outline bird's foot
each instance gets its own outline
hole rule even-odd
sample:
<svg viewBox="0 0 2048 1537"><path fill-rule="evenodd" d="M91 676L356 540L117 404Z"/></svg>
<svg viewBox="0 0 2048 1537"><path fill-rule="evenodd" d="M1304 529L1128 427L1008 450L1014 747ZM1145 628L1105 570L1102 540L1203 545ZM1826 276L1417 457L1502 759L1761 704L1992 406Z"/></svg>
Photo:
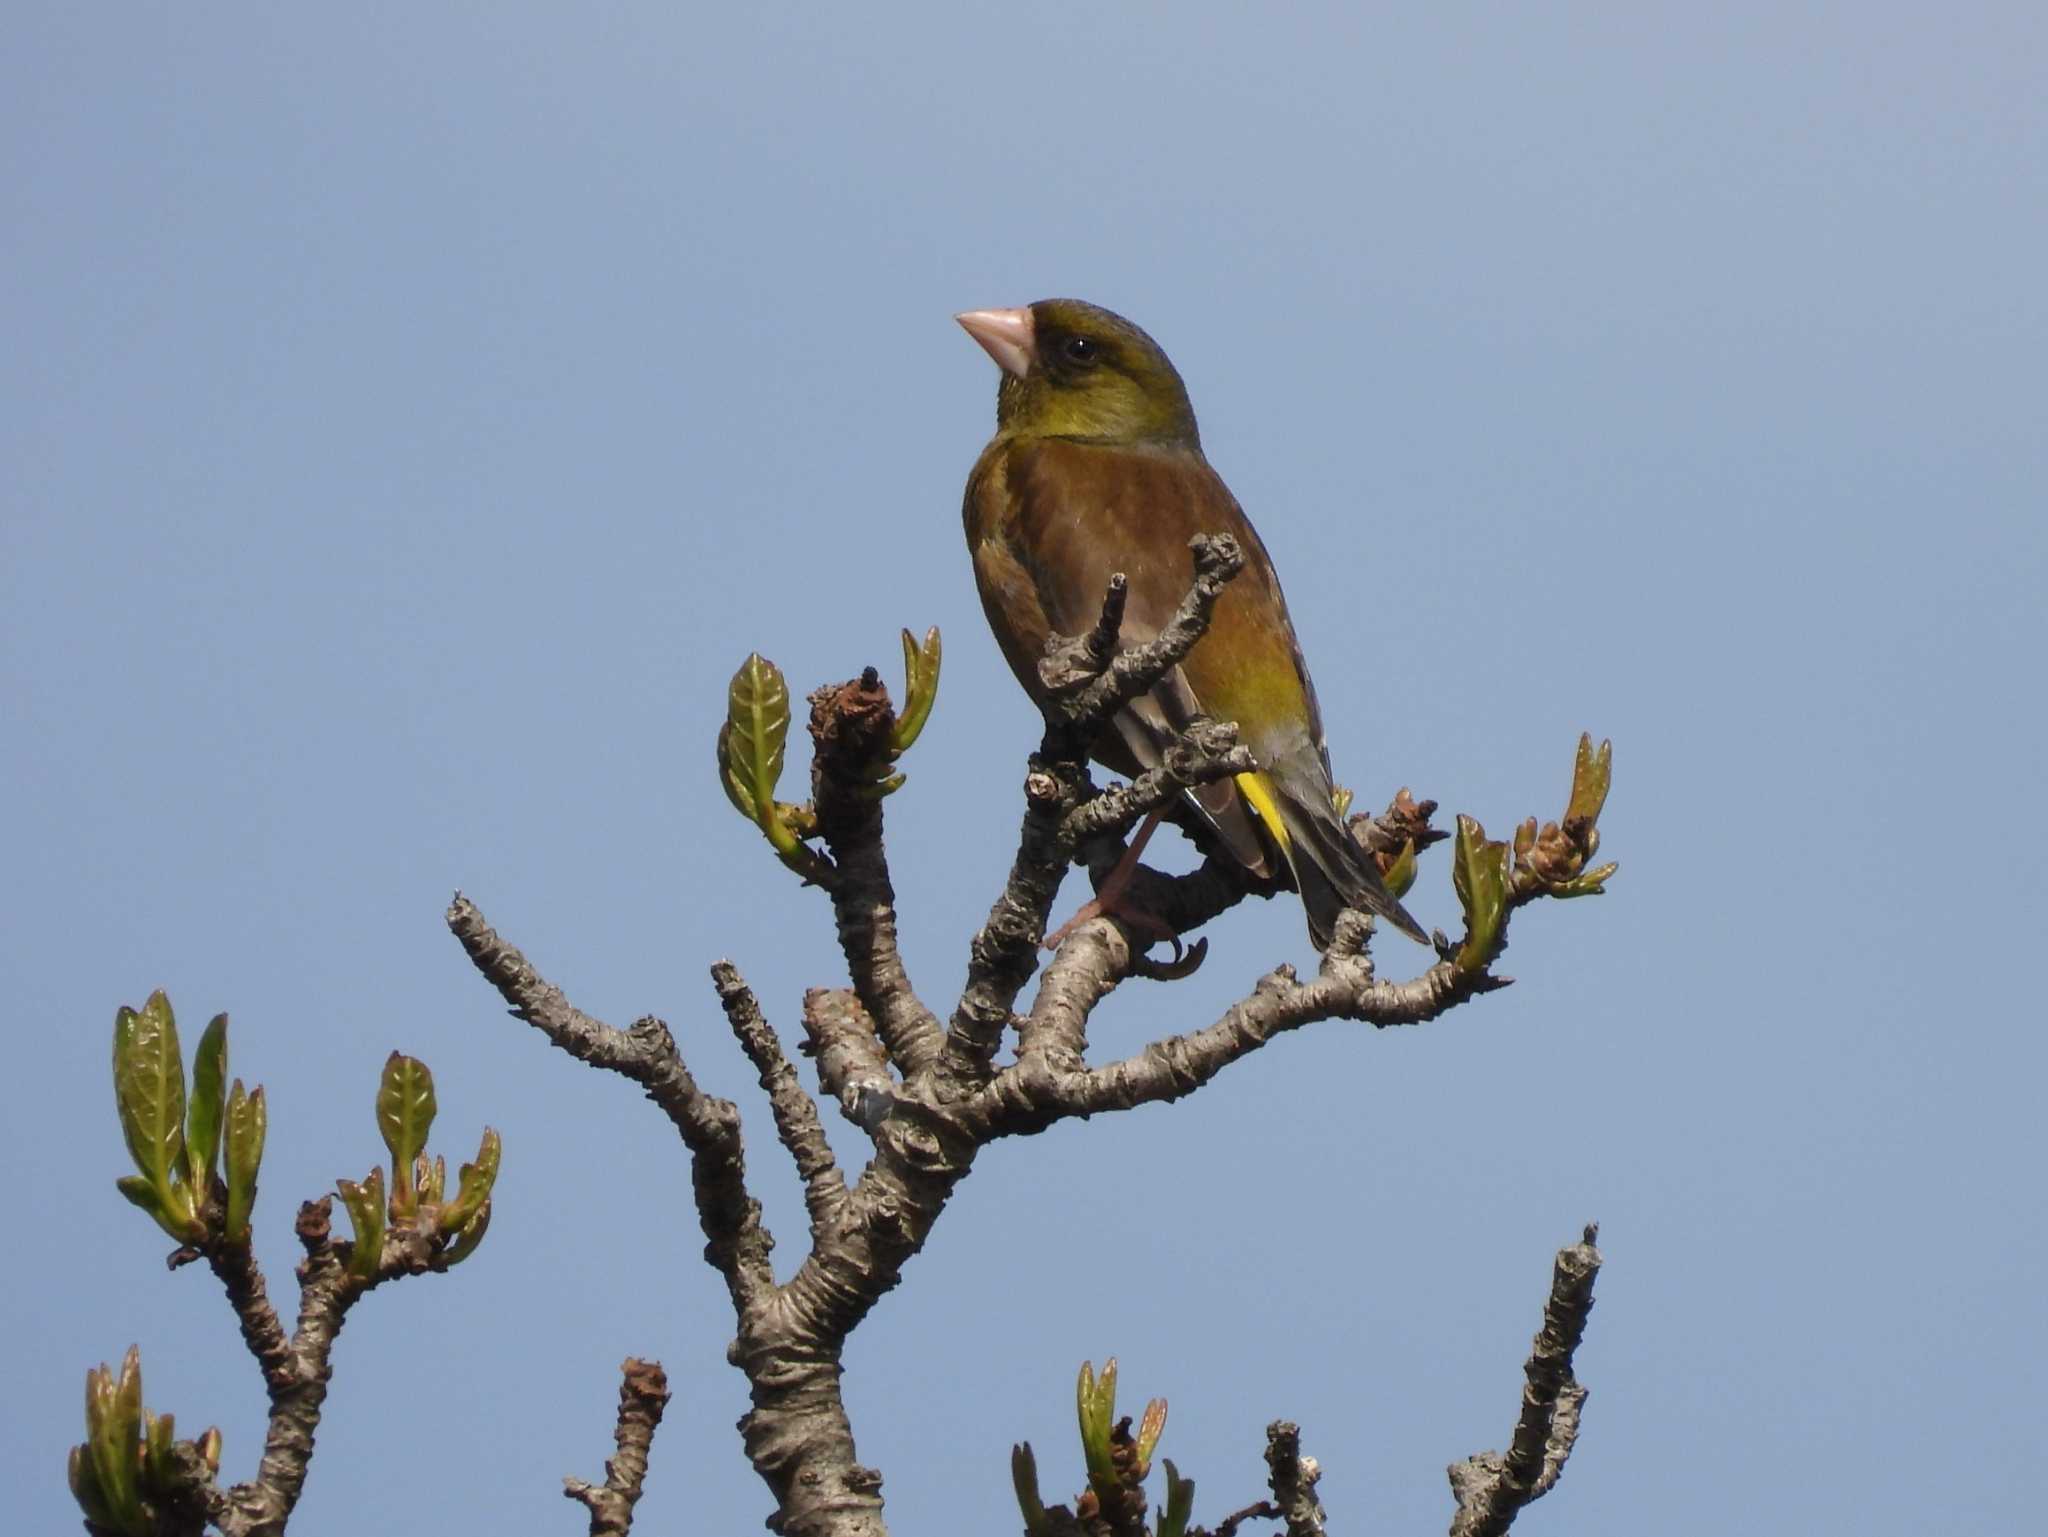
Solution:
<svg viewBox="0 0 2048 1537"><path fill-rule="evenodd" d="M1182 947L1177 933L1161 919L1140 907L1123 899L1121 890L1113 894L1105 887L1105 891L1083 905L1070 920L1041 941L1044 949L1054 951L1082 925L1100 918L1110 918L1120 922L1147 946L1162 941L1175 944L1177 960Z"/></svg>
<svg viewBox="0 0 2048 1537"><path fill-rule="evenodd" d="M1205 959L1208 946L1206 938L1187 945L1168 924L1139 905L1103 894L1084 904L1067 923L1045 938L1043 947L1055 952L1064 941L1085 924L1105 917L1121 924L1135 944L1130 973L1152 980L1173 981L1193 974ZM1153 961L1142 952L1159 941L1172 945L1171 960Z"/></svg>
<svg viewBox="0 0 2048 1537"><path fill-rule="evenodd" d="M1185 947L1172 925L1130 897L1128 890L1142 854L1163 815L1155 811L1144 820L1133 840L1094 896L1066 923L1043 940L1043 948L1054 951L1084 924L1103 917L1118 921L1136 943L1131 968L1133 974L1157 980L1173 980L1189 975L1202 964L1207 948L1206 939ZM1173 946L1173 958L1165 963L1147 960L1142 952L1161 940Z"/></svg>

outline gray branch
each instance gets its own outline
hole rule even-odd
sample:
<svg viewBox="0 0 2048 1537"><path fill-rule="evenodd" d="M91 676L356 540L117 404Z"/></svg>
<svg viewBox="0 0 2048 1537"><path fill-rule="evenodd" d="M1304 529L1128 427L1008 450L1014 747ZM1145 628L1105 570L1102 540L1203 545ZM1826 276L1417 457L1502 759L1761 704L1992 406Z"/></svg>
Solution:
<svg viewBox="0 0 2048 1537"><path fill-rule="evenodd" d="M742 1317L764 1306L775 1285L768 1255L774 1242L761 1220L760 1206L747 1191L738 1109L730 1102L704 1093L688 1071L664 1022L649 1016L622 1032L583 1013L534 969L519 950L499 937L475 906L458 893L448 912L446 921L480 972L495 986L515 1015L541 1031L551 1042L574 1057L632 1079L666 1113L692 1155L693 1184L708 1260L721 1273Z"/></svg>
<svg viewBox="0 0 2048 1537"><path fill-rule="evenodd" d="M874 668L855 681L813 692L810 731L814 744L812 780L820 833L829 848L837 873L829 888L840 942L857 995L871 1014L892 1058L905 1073L923 1070L937 1057L945 1034L935 1014L917 998L898 946L895 899L883 837L883 797L875 792L875 781L888 759L888 744L896 723L894 707Z"/></svg>
<svg viewBox="0 0 2048 1537"><path fill-rule="evenodd" d="M589 1509L589 1537L625 1537L631 1530L634 1508L643 1491L652 1439L671 1395L662 1365L629 1357L623 1363L619 1407L614 1437L616 1452L606 1463L606 1483L597 1486L576 1478L565 1478L564 1494Z"/></svg>
<svg viewBox="0 0 2048 1537"><path fill-rule="evenodd" d="M819 1120L816 1103L803 1087L757 1001L734 965L722 961L711 968L715 986L734 1034L759 1075L759 1083L768 1096L779 1138L792 1156L802 1183L815 1237L827 1226L846 1196L845 1184Z"/></svg>
<svg viewBox="0 0 2048 1537"><path fill-rule="evenodd" d="M1234 723L1201 720L1184 731L1167 750L1160 765L1143 773L1128 785L1101 792L1069 814L1062 830L1067 841L1077 847L1097 837L1122 837L1144 817L1177 801L1184 790L1257 770L1258 764L1250 749L1239 744Z"/></svg>
<svg viewBox="0 0 2048 1537"><path fill-rule="evenodd" d="M1299 1426L1283 1419L1269 1425L1266 1458L1269 1470L1269 1483L1288 1537L1325 1537L1325 1513L1314 1490L1322 1474L1316 1459L1301 1454Z"/></svg>
<svg viewBox="0 0 2048 1537"><path fill-rule="evenodd" d="M294 1332L286 1336L250 1248L213 1237L197 1250L180 1253L205 1258L226 1291L251 1354L262 1371L270 1407L258 1472L252 1480L221 1489L196 1453L179 1461L187 1511L213 1523L227 1537L272 1537L282 1532L302 1494L332 1373L331 1354L349 1309L361 1296L384 1282L440 1268L430 1235L410 1228L387 1228L375 1271L365 1277L351 1274L352 1245L332 1240L330 1197L301 1204L295 1230L306 1256L298 1268L300 1303Z"/></svg>
<svg viewBox="0 0 2048 1537"><path fill-rule="evenodd" d="M1231 536L1197 536L1191 543L1196 577L1174 616L1151 642L1114 654L1097 677L1045 701L1045 738L1026 778L1027 811L1011 873L983 928L972 941L967 982L951 1020L936 1071L951 1095L986 1084L1018 996L1032 974L1050 910L1075 849L1067 818L1096 795L1085 768L1091 744L1121 708L1147 691L1184 659L1208 628L1218 596L1243 567L1245 556ZM1121 623L1123 587L1112 582L1095 635L1113 637Z"/></svg>
<svg viewBox="0 0 2048 1537"><path fill-rule="evenodd" d="M458 895L449 925L513 1011L571 1054L634 1079L673 1121L690 1151L708 1259L726 1276L739 1328L728 1355L748 1376L753 1404L740 1426L748 1457L777 1500L776 1529L787 1537L883 1537L881 1474L859 1464L839 1385L845 1342L918 1252L983 1146L1068 1119L1181 1097L1282 1032L1338 1018L1379 1026L1422 1023L1504 982L1446 960L1408 982L1378 981L1366 949L1371 920L1345 914L1313 979L1281 966L1214 1022L1102 1067L1087 1062L1089 1020L1101 1001L1131 976L1158 975L1113 917L1080 924L1050 963L1027 1013L1016 1013L1062 880L1078 855L1105 869L1138 819L1178 804L1182 790L1254 767L1230 725L1198 721L1174 743L1162 764L1127 787L1101 792L1088 777L1088 753L1113 715L1180 663L1205 631L1219 596L1245 559L1229 538L1193 540L1194 579L1174 618L1150 643L1118 651L1126 586L1112 582L1094 628L1048 647L1044 738L1026 773L1024 815L1009 876L970 948L966 982L945 1025L917 998L897 948L895 898L882 848L880 773L888 764L894 712L875 672L811 695L815 827L832 854L830 892L852 986L805 995L803 1051L816 1062L820 1087L873 1141L873 1155L851 1188L834 1161L818 1115L754 996L728 963L713 970L727 1018L766 1090L778 1133L804 1182L813 1243L793 1274L778 1286L767 1263L771 1242L744 1181L737 1110L698 1089L659 1020L619 1032L578 1011ZM1145 907L1185 933L1249 896L1273 892L1215 852L1197 872L1177 877L1139 868L1132 877ZM1302 1457L1293 1426L1275 1424L1269 1448L1275 1514L1293 1537L1322 1537L1314 1460ZM1391 850L1430 841L1426 810L1403 798L1359 835ZM1566 1393L1546 1424L1549 1446L1576 1406ZM1015 1028L1018 1060L999 1069L994 1059Z"/></svg>
<svg viewBox="0 0 2048 1537"><path fill-rule="evenodd" d="M1596 1246L1597 1224L1587 1226L1581 1242L1558 1251L1543 1323L1527 1361L1521 1410L1508 1453L1483 1452L1449 1468L1448 1475L1458 1506L1450 1527L1451 1537L1503 1537L1521 1509L1553 1488L1575 1444L1587 1390L1574 1378L1573 1361L1593 1303L1593 1285L1602 1261Z"/></svg>
<svg viewBox="0 0 2048 1537"><path fill-rule="evenodd" d="M805 995L803 1021L807 1037L800 1050L814 1059L822 1090L834 1098L846 1119L872 1133L895 1105L897 1084L873 1021L854 992L844 989L811 989Z"/></svg>
<svg viewBox="0 0 2048 1537"><path fill-rule="evenodd" d="M1134 952L1119 926L1105 920L1088 924L1068 940L1049 972L1027 1030L1030 1046L976 1098L992 1136L1036 1133L1060 1120L1184 1097L1278 1034L1329 1019L1347 1019L1380 1027L1421 1024L1502 983L1482 972L1461 972L1447 960L1405 983L1380 982L1361 947L1366 920L1346 913L1316 978L1303 981L1286 965L1263 977L1252 993L1201 1030L1152 1042L1136 1055L1097 1069L1078 1061L1089 1011L1128 973Z"/></svg>

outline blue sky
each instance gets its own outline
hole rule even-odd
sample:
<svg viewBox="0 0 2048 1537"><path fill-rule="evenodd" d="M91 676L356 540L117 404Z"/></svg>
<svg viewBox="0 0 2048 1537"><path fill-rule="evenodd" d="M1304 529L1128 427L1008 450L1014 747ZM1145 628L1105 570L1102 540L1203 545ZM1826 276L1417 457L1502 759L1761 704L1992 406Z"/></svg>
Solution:
<svg viewBox="0 0 2048 1537"><path fill-rule="evenodd" d="M492 1236L472 1265L374 1294L350 1318L299 1533L567 1524L556 1479L600 1470L622 1355L662 1357L677 1388L641 1511L648 1530L751 1530L768 1506L730 1427L746 1401L671 1133L653 1108L509 1022L440 926L457 886L593 1013L666 1016L706 1083L739 1099L785 1266L800 1252L801 1203L705 974L730 955L792 1036L803 988L839 980L827 915L723 804L709 770L725 678L756 647L805 689L893 659L898 626L943 626L946 685L890 816L909 961L928 997L945 998L1007 863L1033 718L985 634L957 527L959 486L990 426L994 372L949 314L1069 292L1129 313L1186 374L1208 445L1283 571L1343 779L1374 800L1405 784L1501 829L1560 806L1580 729L1616 740L1611 898L1527 912L1506 963L1519 985L1420 1031L1305 1031L1238 1066L1193 1100L994 1148L848 1354L850 1411L898 1532L1009 1527L1008 1445L1036 1442L1049 1491L1078 1481L1069 1396L1077 1363L1119 1353L1128 1393L1169 1397L1171 1454L1210 1521L1256 1495L1264 1422L1296 1417L1342 1525L1431 1531L1449 1517L1442 1466L1506 1437L1553 1250L1597 1217L1609 1261L1580 1368L1592 1392L1579 1455L1526 1532L2015 1530L2036 1509L2034 1413L2047 1357L2038 943L2048 324L2048 24L2038 6L1093 7L860 9L368 5L318 20L276 9L18 5L0 59L0 634L4 634L4 947L16 1065L0 1145L16 1174L0 1471L27 1528L61 1529L82 1370L141 1342L150 1404L225 1430L228 1476L253 1469L263 1400L218 1293L112 1191L124 1166L105 1068L112 1011L164 985L188 1022L231 1011L236 1073L269 1086L259 1252L287 1295L295 1204L382 1157L369 1108L381 1059L400 1046L435 1069L450 1154L495 1124L507 1144ZM1228 916L1198 979L1119 994L1091 1032L1105 1054L1209 1020L1274 962L1309 958L1297 912L1278 902ZM1409 904L1428 923L1456 916L1441 857Z"/></svg>

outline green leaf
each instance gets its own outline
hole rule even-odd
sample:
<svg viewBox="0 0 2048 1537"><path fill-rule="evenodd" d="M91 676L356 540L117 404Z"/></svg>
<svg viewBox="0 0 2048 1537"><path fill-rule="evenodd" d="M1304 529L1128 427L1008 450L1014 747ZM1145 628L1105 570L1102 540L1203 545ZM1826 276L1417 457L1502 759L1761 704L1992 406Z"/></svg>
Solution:
<svg viewBox="0 0 2048 1537"><path fill-rule="evenodd" d="M168 1491L172 1484L173 1472L171 1453L174 1440L174 1416L170 1413L155 1415L143 1409L144 1482L152 1493Z"/></svg>
<svg viewBox="0 0 2048 1537"><path fill-rule="evenodd" d="M1191 1519L1195 1486L1193 1480L1180 1478L1174 1463L1166 1458L1163 1462L1166 1477L1167 1491L1165 1506L1159 1517L1158 1537L1184 1537Z"/></svg>
<svg viewBox="0 0 2048 1537"><path fill-rule="evenodd" d="M374 1277L379 1267L386 1224L386 1195L383 1169L377 1166L361 1184L347 1180L338 1180L336 1189L350 1218L353 1231L353 1245L348 1267L350 1275L363 1279Z"/></svg>
<svg viewBox="0 0 2048 1537"><path fill-rule="evenodd" d="M172 1213L166 1210L156 1187L138 1174L116 1178L117 1191L134 1205L149 1215L166 1234L181 1244L190 1241L192 1235L187 1227Z"/></svg>
<svg viewBox="0 0 2048 1537"><path fill-rule="evenodd" d="M1459 815L1454 847L1453 882L1464 912L1468 937L1455 958L1456 969L1466 972L1483 971L1498 954L1506 910L1512 850L1504 843L1486 841L1483 826L1470 816Z"/></svg>
<svg viewBox="0 0 2048 1537"><path fill-rule="evenodd" d="M928 630L921 645L906 628L901 633L906 678L905 703L897 717L891 739L892 754L901 754L913 745L926 725L935 704L942 659L942 650L939 629L935 626Z"/></svg>
<svg viewBox="0 0 2048 1537"><path fill-rule="evenodd" d="M1046 1537L1053 1529L1039 1489L1034 1453L1028 1443L1013 1444L1011 1463L1013 1485L1028 1537Z"/></svg>
<svg viewBox="0 0 2048 1537"><path fill-rule="evenodd" d="M137 1534L147 1529L138 1490L138 1455L141 1425L141 1383L138 1347L132 1346L123 1361L119 1379L105 1364L87 1373L86 1420L93 1479L112 1519L115 1530Z"/></svg>
<svg viewBox="0 0 2048 1537"><path fill-rule="evenodd" d="M88 1520L98 1527L116 1529L117 1521L98 1483L88 1443L71 1447L67 1459L67 1478L75 1500Z"/></svg>
<svg viewBox="0 0 2048 1537"><path fill-rule="evenodd" d="M900 771L861 787L858 793L860 799L870 801L882 799L898 790L907 782L906 775Z"/></svg>
<svg viewBox="0 0 2048 1537"><path fill-rule="evenodd" d="M746 820L758 823L759 816L751 794L732 755L733 728L729 720L721 726L717 739L717 763L720 781L729 801Z"/></svg>
<svg viewBox="0 0 2048 1537"><path fill-rule="evenodd" d="M449 1267L460 1264L475 1253L489 1227L492 1208L490 1201L486 1200L477 1212L442 1253L443 1265Z"/></svg>
<svg viewBox="0 0 2048 1537"><path fill-rule="evenodd" d="M1561 899L1605 895L1605 883L1618 872L1618 862L1609 862L1599 867L1583 873L1553 889L1551 894Z"/></svg>
<svg viewBox="0 0 2048 1537"><path fill-rule="evenodd" d="M1412 888L1417 876L1417 863L1414 840L1405 840L1401 852L1383 875L1383 885L1388 894L1398 900Z"/></svg>
<svg viewBox="0 0 2048 1537"><path fill-rule="evenodd" d="M498 1173L502 1148L500 1136L494 1129L486 1128L483 1133L476 1163L461 1165L457 1197L442 1208L439 1225L443 1234L454 1234L466 1227L487 1202Z"/></svg>
<svg viewBox="0 0 2048 1537"><path fill-rule="evenodd" d="M117 1108L128 1150L140 1173L152 1183L163 1211L179 1224L180 1236L195 1236L196 1219L189 1186L189 1165L184 1137L185 1083L173 1011L164 993L158 989L140 1012L124 1007L117 1011L113 1056Z"/></svg>
<svg viewBox="0 0 2048 1537"><path fill-rule="evenodd" d="M1167 1403L1165 1399L1155 1398L1148 1402L1140 1423L1135 1440L1137 1463L1137 1476L1141 1479L1148 1475L1152 1456L1165 1426L1167 1417Z"/></svg>
<svg viewBox="0 0 2048 1537"><path fill-rule="evenodd" d="M437 1109L431 1075L424 1063L393 1050L385 1064L376 1104L379 1131L391 1157L392 1196L395 1213L409 1213L417 1207L416 1162L424 1150Z"/></svg>
<svg viewBox="0 0 2048 1537"><path fill-rule="evenodd" d="M741 788L755 809L755 820L780 854L794 850L796 838L774 813L774 792L783 768L790 721L788 687L779 669L756 653L751 653L735 674L729 686L727 731L723 734L725 749Z"/></svg>
<svg viewBox="0 0 2048 1537"><path fill-rule="evenodd" d="M1081 1439L1090 1482L1102 1498L1109 1499L1117 1487L1118 1481L1110 1445L1110 1435L1114 1419L1117 1360L1112 1356L1106 1363L1099 1379L1094 1376L1091 1363L1083 1362L1077 1389L1077 1407Z"/></svg>
<svg viewBox="0 0 2048 1537"><path fill-rule="evenodd" d="M1572 787L1565 820L1583 819L1588 823L1597 822L1611 786L1612 740L1604 740L1596 754L1589 733L1582 733L1576 753Z"/></svg>
<svg viewBox="0 0 2048 1537"><path fill-rule="evenodd" d="M188 1115L187 1144L193 1170L195 1195L202 1206L212 1199L213 1180L218 1165L227 1078L227 1014L217 1014L204 1030L195 1055L192 1093Z"/></svg>
<svg viewBox="0 0 2048 1537"><path fill-rule="evenodd" d="M117 1010L113 1060L117 1106L129 1152L139 1172L159 1185L167 1185L178 1154L183 1149L184 1079L173 1011L161 990L152 993L141 1012L124 1006Z"/></svg>
<svg viewBox="0 0 2048 1537"><path fill-rule="evenodd" d="M239 1078L233 1084L227 1102L225 1132L225 1177L228 1193L223 1235L227 1242L246 1246L250 1235L250 1221L267 1131L267 1112L264 1089L260 1086L251 1094L246 1092Z"/></svg>

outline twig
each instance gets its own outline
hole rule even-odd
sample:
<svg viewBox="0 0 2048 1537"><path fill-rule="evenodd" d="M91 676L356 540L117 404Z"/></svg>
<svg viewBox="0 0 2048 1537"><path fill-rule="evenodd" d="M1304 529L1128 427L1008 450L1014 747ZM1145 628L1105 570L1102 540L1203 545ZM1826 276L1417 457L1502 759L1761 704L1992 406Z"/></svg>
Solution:
<svg viewBox="0 0 2048 1537"><path fill-rule="evenodd" d="M576 1478L565 1478L565 1495L589 1508L591 1537L625 1537L631 1528L634 1508L642 1492L653 1437L671 1395L662 1365L629 1357L624 1362L615 1437L616 1454L606 1462L606 1483L597 1486Z"/></svg>
<svg viewBox="0 0 2048 1537"><path fill-rule="evenodd" d="M1134 950L1120 929L1109 920L1099 919L1087 923L1067 938L1046 968L1030 1011L1019 1023L1019 1061L1050 1052L1059 1064L1074 1070L1084 1067L1087 1022L1095 1007L1128 973Z"/></svg>
<svg viewBox="0 0 2048 1537"><path fill-rule="evenodd" d="M854 993L845 989L811 989L805 994L803 1020L807 1038L800 1049L815 1060L821 1088L836 1099L845 1117L871 1134L895 1104L897 1085L873 1022Z"/></svg>
<svg viewBox="0 0 2048 1537"><path fill-rule="evenodd" d="M1121 836L1145 816L1174 802L1184 790L1255 770L1259 766L1250 749L1239 744L1234 723L1205 721L1192 725L1169 746L1159 765L1141 774L1130 784L1101 792L1068 815L1062 832L1076 847L1095 837Z"/></svg>
<svg viewBox="0 0 2048 1537"><path fill-rule="evenodd" d="M1317 978L1303 981L1286 965L1263 977L1252 992L1204 1029L1152 1042L1135 1056L1092 1070L1036 1054L998 1075L978 1097L994 1135L1030 1134L1063 1119L1181 1098L1278 1034L1324 1020L1346 1018L1380 1027L1425 1023L1502 982L1443 962L1412 980L1396 983L1375 980L1369 960L1346 944L1363 922L1342 922ZM1099 943L1074 948L1071 967L1063 966L1059 989L1048 1008L1073 1013L1079 1001L1102 996L1129 962L1129 947L1119 931L1107 924L1087 926L1104 936ZM1047 1022L1048 1039L1071 1044L1076 1026L1056 1018Z"/></svg>
<svg viewBox="0 0 2048 1537"><path fill-rule="evenodd" d="M1196 577L1174 616L1152 641L1116 654L1093 681L1047 700L1042 708L1047 731L1026 779L1027 811L1010 875L984 926L972 942L967 983L951 1019L935 1071L946 1093L954 1094L986 1084L1018 995L1036 967L1038 942L1075 847L1067 818L1084 802L1095 798L1085 763L1096 736L1123 706L1147 691L1188 654L1206 631L1218 596L1243 567L1245 556L1231 536L1198 536L1191 541ZM1122 591L1112 583L1096 633L1114 634L1121 617Z"/></svg>
<svg viewBox="0 0 2048 1537"><path fill-rule="evenodd" d="M577 1010L459 895L447 920L477 967L521 1017L573 1056L631 1077L668 1114L691 1152L693 1181L708 1261L726 1278L739 1328L728 1355L749 1377L754 1405L740 1423L747 1454L777 1501L781 1529L795 1537L824 1532L880 1531L879 1475L858 1464L840 1390L840 1354L845 1334L893 1284L973 1155L973 1146L889 1119L877 1133L877 1154L855 1191L844 1197L849 1215L816 1236L811 1253L787 1286L776 1287L767 1259L773 1242L745 1185L737 1109L701 1091L687 1072L665 1025L649 1017L622 1033ZM754 1029L750 996L741 985L724 990L749 1053L765 1051L765 1026Z"/></svg>
<svg viewBox="0 0 2048 1537"><path fill-rule="evenodd" d="M1507 1454L1486 1451L1447 1469L1457 1506L1450 1528L1451 1537L1499 1537L1508 1532L1519 1510L1554 1487L1575 1443L1587 1390L1574 1378L1573 1359L1593 1304L1593 1285L1602 1261L1596 1246L1598 1224L1587 1225L1581 1242L1558 1251L1543 1323L1526 1364L1521 1413Z"/></svg>
<svg viewBox="0 0 2048 1537"><path fill-rule="evenodd" d="M1217 599L1246 563L1244 553L1231 535L1197 535L1190 542L1196 578L1171 619L1150 642L1117 653L1100 676L1069 700L1056 699L1046 713L1085 739L1077 744L1085 751L1097 731L1128 703L1148 691L1187 656L1209 627Z"/></svg>
<svg viewBox="0 0 2048 1537"><path fill-rule="evenodd" d="M262 1372L267 1385L291 1383L298 1365L279 1317L268 1296L267 1285L250 1244L209 1244L204 1257L224 1288L238 1321L244 1341Z"/></svg>
<svg viewBox="0 0 2048 1537"><path fill-rule="evenodd" d="M1079 636L1055 636L1048 639L1044 656L1038 664L1040 681L1050 693L1065 693L1099 677L1115 655L1128 598L1128 579L1121 571L1110 576L1096 623L1089 631Z"/></svg>
<svg viewBox="0 0 2048 1537"><path fill-rule="evenodd" d="M897 715L877 672L870 667L858 680L813 692L810 731L814 745L812 783L819 828L838 872L830 890L837 932L855 989L874 1020L892 1058L906 1074L924 1069L937 1057L945 1035L938 1018L917 996L901 956L897 934L895 898L883 836L884 798L874 793L875 774L885 764Z"/></svg>
<svg viewBox="0 0 2048 1537"><path fill-rule="evenodd" d="M225 1505L212 1515L227 1537L263 1537L283 1530L302 1493L331 1376L330 1355L351 1303L387 1275L352 1281L331 1238L329 1200L302 1203L295 1230L307 1257L299 1266L300 1302L297 1325L281 1357L275 1349L278 1340L263 1329L261 1342L250 1334L250 1315L243 1314L244 1336L264 1372L270 1405L263 1452L255 1478L225 1490ZM228 1285L231 1298L247 1295L250 1277L262 1288L253 1260L243 1264L208 1253L214 1269Z"/></svg>
<svg viewBox="0 0 2048 1537"><path fill-rule="evenodd" d="M845 1184L819 1120L816 1104L802 1085L753 994L734 965L723 960L712 967L714 983L734 1034L759 1075L759 1082L768 1096L779 1139L790 1153L804 1186L806 1206L815 1232L828 1223L846 1198Z"/></svg>
<svg viewBox="0 0 2048 1537"><path fill-rule="evenodd" d="M1283 1419L1269 1424L1266 1457L1269 1469L1269 1483L1288 1537L1325 1537L1325 1512L1314 1491L1322 1473L1316 1459L1301 1454L1299 1426Z"/></svg>
<svg viewBox="0 0 2048 1537"><path fill-rule="evenodd" d="M1232 1537L1244 1522L1251 1519L1283 1519L1283 1513L1280 1508L1269 1501L1260 1501L1239 1510L1226 1517L1214 1528L1213 1537Z"/></svg>
<svg viewBox="0 0 2048 1537"><path fill-rule="evenodd" d="M458 893L446 915L449 926L481 973L494 985L517 1017L533 1025L569 1055L633 1079L668 1116L692 1155L693 1186L709 1259L724 1277L742 1318L766 1304L775 1287L768 1256L773 1242L746 1187L739 1112L729 1101L702 1092L688 1071L664 1022L649 1016L626 1031L617 1030L574 1008L559 990L540 976L518 949L499 937L475 906Z"/></svg>

